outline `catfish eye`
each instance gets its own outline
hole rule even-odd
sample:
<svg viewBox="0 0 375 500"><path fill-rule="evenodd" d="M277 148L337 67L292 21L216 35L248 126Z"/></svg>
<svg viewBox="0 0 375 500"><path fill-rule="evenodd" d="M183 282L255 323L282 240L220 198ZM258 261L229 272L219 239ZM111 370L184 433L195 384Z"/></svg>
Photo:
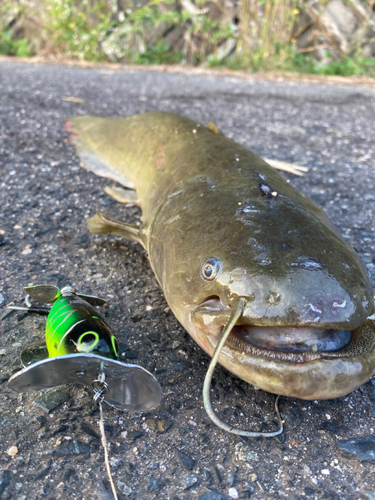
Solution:
<svg viewBox="0 0 375 500"><path fill-rule="evenodd" d="M219 273L221 267L221 263L220 259L216 258L211 258L207 260L206 260L202 267L201 274L202 278L207 281L211 281L215 280Z"/></svg>

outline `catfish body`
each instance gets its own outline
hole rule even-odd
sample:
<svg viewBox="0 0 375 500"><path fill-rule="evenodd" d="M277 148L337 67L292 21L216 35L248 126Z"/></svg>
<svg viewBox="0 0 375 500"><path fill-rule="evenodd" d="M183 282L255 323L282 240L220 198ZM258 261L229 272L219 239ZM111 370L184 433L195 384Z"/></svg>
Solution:
<svg viewBox="0 0 375 500"><path fill-rule="evenodd" d="M151 265L174 314L203 349L212 356L219 334L240 297L246 301L244 311L221 354L219 362L234 374L270 392L308 399L319 399L342 396L365 382L375 371L375 324L367 319L374 311L371 284L365 267L339 234L324 212L298 191L261 158L223 135L215 127L207 128L189 119L168 113L154 112L125 119L83 117L73 118L72 137L86 168L119 182L128 190L123 193L124 201L134 201L142 207L142 226L131 226L98 214L88 225L93 232L114 232L140 242L148 252Z"/></svg>

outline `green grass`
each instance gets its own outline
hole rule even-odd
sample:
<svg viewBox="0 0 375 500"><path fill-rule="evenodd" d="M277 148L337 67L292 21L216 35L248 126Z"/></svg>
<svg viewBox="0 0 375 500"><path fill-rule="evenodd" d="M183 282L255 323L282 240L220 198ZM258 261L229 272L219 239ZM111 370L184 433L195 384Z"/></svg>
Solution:
<svg viewBox="0 0 375 500"><path fill-rule="evenodd" d="M315 60L310 56L306 56L302 54L295 54L291 59L290 64L286 69L290 71L296 71L302 73L306 73L322 75L351 76L375 76L375 58L365 58L359 50L358 53L351 56L347 56L339 61L333 60L326 64L322 64Z"/></svg>
<svg viewBox="0 0 375 500"><path fill-rule="evenodd" d="M4 0L0 5L0 54L22 57L27 57L40 53L56 53L80 60L97 61L111 61L140 64L174 64L184 62L196 65L217 66L254 72L275 70L338 76L364 75L375 76L375 58L365 58L359 49L339 60L332 58L329 63L322 65L310 55L300 53L296 50L294 35L301 7L300 0L239 0L241 18L237 26L212 18L206 14L194 14L186 12L175 0L150 0L142 6L131 0L125 0L124 16L119 18L114 0L36 0L36 5L22 0ZM182 26L185 31L184 54L181 46L169 47L162 37L152 36L157 28L162 26L169 31ZM218 56L218 47L228 39L235 39L237 44L235 52L220 60ZM13 33L13 24L23 24L23 32L17 29L17 37ZM203 0L196 0L197 8L201 9L210 4ZM10 13L15 17L9 25Z"/></svg>
<svg viewBox="0 0 375 500"><path fill-rule="evenodd" d="M25 38L19 39L13 39L10 29L6 31L0 32L0 54L4 55L8 55L20 57L29 57L35 55L29 41Z"/></svg>

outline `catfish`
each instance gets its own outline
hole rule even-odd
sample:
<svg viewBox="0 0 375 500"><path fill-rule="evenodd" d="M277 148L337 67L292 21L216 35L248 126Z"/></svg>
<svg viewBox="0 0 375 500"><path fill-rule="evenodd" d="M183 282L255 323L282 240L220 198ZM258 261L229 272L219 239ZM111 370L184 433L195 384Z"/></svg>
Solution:
<svg viewBox="0 0 375 500"><path fill-rule="evenodd" d="M275 394L310 400L336 398L347 394L368 380L375 371L375 322L370 317L374 312L374 301L368 270L323 211L282 177L275 169L257 155L223 135L215 125L204 126L191 119L164 112L151 112L127 118L75 117L69 123L71 138L85 168L119 183L122 187L106 189L108 193L120 201L141 206L143 222L138 226L116 220L99 212L87 222L93 234L113 233L140 243L148 254L151 266L173 313L197 343L212 357L225 326L230 324L230 332L218 358L219 363L232 373L251 384Z"/></svg>

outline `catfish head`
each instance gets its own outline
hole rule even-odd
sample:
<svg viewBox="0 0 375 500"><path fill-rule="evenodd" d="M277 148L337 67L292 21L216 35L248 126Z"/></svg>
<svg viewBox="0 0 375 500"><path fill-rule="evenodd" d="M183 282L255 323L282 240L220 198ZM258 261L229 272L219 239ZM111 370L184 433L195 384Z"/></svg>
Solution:
<svg viewBox="0 0 375 500"><path fill-rule="evenodd" d="M197 177L174 187L153 221L148 250L152 265L172 310L182 324L201 347L212 357L220 335L240 299L245 306L221 352L219 363L244 380L272 393L305 399L326 399L340 397L352 391L369 379L375 371L375 322L367 318L374 313L373 293L368 272L353 250L339 234L324 212L270 168L265 174L255 171L250 179L231 177L226 184L214 171L211 176Z"/></svg>

